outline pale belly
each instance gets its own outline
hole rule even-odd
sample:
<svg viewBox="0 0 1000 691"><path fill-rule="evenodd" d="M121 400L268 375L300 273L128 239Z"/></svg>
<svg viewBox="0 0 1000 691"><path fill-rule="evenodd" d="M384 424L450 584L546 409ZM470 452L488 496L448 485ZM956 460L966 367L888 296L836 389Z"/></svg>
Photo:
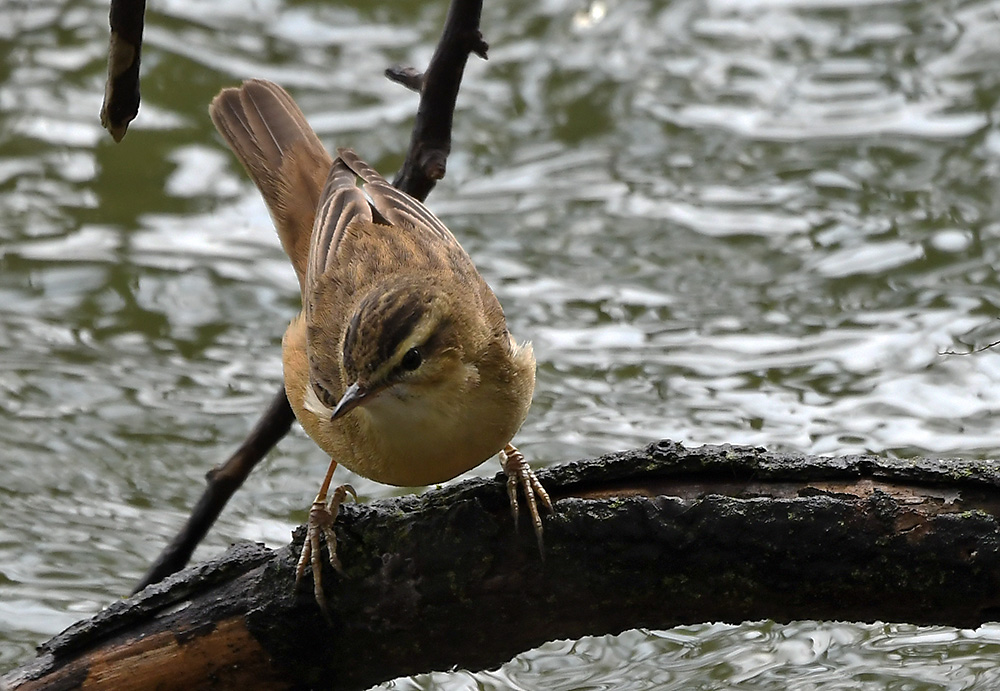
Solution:
<svg viewBox="0 0 1000 691"><path fill-rule="evenodd" d="M397 485L424 485L444 482L477 466L499 453L511 439L523 420L498 414L489 401L478 401L474 392L462 407L441 409L418 400L402 401L390 395L381 396L364 408L352 411L362 419L362 426L368 428L370 443L379 450L372 458L360 458L359 473L383 483Z"/></svg>

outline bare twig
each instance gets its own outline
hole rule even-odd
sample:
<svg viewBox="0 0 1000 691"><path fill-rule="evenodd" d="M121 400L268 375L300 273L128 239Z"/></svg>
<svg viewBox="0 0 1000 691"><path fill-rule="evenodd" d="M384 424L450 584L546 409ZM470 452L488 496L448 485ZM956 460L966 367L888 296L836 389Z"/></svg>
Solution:
<svg viewBox="0 0 1000 691"><path fill-rule="evenodd" d="M411 90L418 93L422 92L424 81L424 73L420 72L414 68L400 65L395 65L385 70L385 76L392 81L402 85Z"/></svg>
<svg viewBox="0 0 1000 691"><path fill-rule="evenodd" d="M459 87L470 53L474 53L485 59L488 47L480 32L482 0L452 0L441 39L427 70L420 78L421 97L404 166L392 183L420 201L425 199L439 179L444 178L447 158L450 152L454 111ZM390 75L390 78L412 88L412 84ZM412 69L407 72L412 76L419 73ZM394 68L394 74L401 73Z"/></svg>
<svg viewBox="0 0 1000 691"><path fill-rule="evenodd" d="M189 560L194 550L207 533L232 495L242 484L253 469L289 430L294 416L282 386L263 415L241 445L226 462L209 472L207 486L184 526L171 542L161 553L132 592L137 592L149 585L158 582L183 568Z"/></svg>
<svg viewBox="0 0 1000 691"><path fill-rule="evenodd" d="M145 5L145 0L112 0L110 14L110 39L108 65L108 78L106 83L105 98L100 115L102 124L118 143L125 135L129 124L137 115L140 102L140 82L139 73Z"/></svg>
<svg viewBox="0 0 1000 691"><path fill-rule="evenodd" d="M997 340L986 345L964 352L960 352L949 349L941 352L938 354L945 355L969 355L979 353L993 348L1000 345L1000 340Z"/></svg>

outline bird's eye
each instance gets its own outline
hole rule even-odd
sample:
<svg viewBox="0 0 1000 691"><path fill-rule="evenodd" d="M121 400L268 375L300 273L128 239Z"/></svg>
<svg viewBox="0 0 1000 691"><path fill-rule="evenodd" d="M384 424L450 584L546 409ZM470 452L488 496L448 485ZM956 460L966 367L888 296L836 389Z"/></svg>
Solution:
<svg viewBox="0 0 1000 691"><path fill-rule="evenodd" d="M408 350L404 355L399 365L405 370L410 371L416 370L422 363L422 356L418 348L415 347Z"/></svg>
<svg viewBox="0 0 1000 691"><path fill-rule="evenodd" d="M318 399L320 400L322 404L332 408L338 402L325 387L317 382L313 382L313 387Z"/></svg>

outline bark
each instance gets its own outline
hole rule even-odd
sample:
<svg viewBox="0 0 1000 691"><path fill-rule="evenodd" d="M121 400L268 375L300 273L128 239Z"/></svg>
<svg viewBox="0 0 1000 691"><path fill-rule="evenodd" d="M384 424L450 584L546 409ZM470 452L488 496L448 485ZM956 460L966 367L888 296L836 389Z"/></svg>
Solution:
<svg viewBox="0 0 1000 691"><path fill-rule="evenodd" d="M475 480L401 499L345 506L336 526L345 574L325 573L332 625L324 621L308 587L294 594L291 585L302 529L289 546L273 552L257 545L236 547L219 560L188 569L74 627L44 645L37 660L4 678L12 689L135 688L308 688L361 689L397 676L450 668L487 669L547 640L711 621L822 619L905 622L973 627L997 617L1000 600L1000 475L989 461L804 457L729 446L689 449L667 440L642 449L543 470L539 474L556 501L556 513L545 517L546 554L541 560L527 519L514 531L502 478Z"/></svg>
<svg viewBox="0 0 1000 691"><path fill-rule="evenodd" d="M403 167L393 181L393 185L423 202L437 182L445 176L447 158L450 153L452 128L457 96L469 55L473 53L486 60L488 45L479 31L483 0L452 0L441 38L426 72L420 75L415 69L397 66L386 70L386 77L422 93Z"/></svg>

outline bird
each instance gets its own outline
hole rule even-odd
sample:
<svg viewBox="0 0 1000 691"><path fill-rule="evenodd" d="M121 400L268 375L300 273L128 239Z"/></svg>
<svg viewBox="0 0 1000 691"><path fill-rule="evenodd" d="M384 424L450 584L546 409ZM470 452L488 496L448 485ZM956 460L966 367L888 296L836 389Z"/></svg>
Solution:
<svg viewBox="0 0 1000 691"><path fill-rule="evenodd" d="M306 539L296 569L296 588L310 566L316 602L327 613L322 583L322 542L326 542L329 565L341 572L333 526L342 501L357 493L348 484L329 489L338 464L381 484L419 486L444 482L498 455L516 525L518 517L518 488L523 492L543 558L541 507L553 511L550 497L520 451L511 442L527 415L535 386L535 360L531 344L513 339L498 299L451 231L421 202L399 190L346 147L330 155L291 96L274 82L256 79L223 89L211 102L209 116L262 195L299 282L303 309L288 325L281 343L285 392L299 424L331 460L309 514Z"/></svg>

